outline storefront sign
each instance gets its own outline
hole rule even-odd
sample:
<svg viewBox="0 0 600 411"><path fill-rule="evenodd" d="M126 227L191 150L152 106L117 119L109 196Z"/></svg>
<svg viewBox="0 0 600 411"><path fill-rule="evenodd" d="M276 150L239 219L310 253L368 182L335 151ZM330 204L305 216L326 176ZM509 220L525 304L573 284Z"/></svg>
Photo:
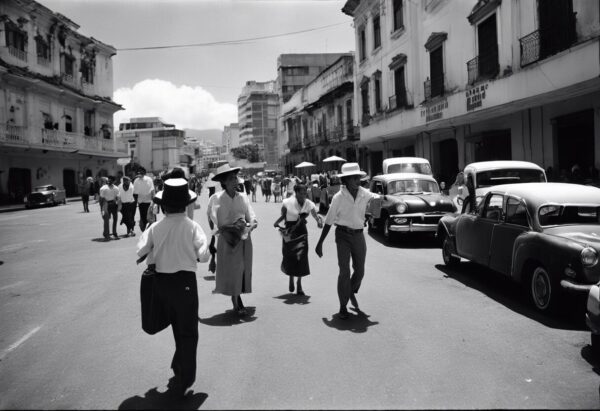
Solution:
<svg viewBox="0 0 600 411"><path fill-rule="evenodd" d="M488 83L474 87L470 89L465 92L466 100L466 105L467 111L471 111L482 106L482 102L486 96L486 91L488 87Z"/></svg>
<svg viewBox="0 0 600 411"><path fill-rule="evenodd" d="M448 103L447 98L443 100L429 106L425 107L421 109L421 117L425 117L426 121L427 122L442 119L444 111L448 108Z"/></svg>

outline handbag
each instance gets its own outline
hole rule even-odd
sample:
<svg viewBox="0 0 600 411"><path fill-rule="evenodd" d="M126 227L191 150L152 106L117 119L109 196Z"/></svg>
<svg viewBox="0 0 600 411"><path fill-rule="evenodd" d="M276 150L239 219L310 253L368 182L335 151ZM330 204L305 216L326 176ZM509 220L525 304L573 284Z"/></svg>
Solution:
<svg viewBox="0 0 600 411"><path fill-rule="evenodd" d="M170 324L170 319L168 313L163 304L160 302L158 290L159 285L158 280L158 276L154 264L150 264L142 274L140 286L141 316L142 322L142 329L148 334L153 335L167 328ZM144 260L145 256L138 260L138 263Z"/></svg>

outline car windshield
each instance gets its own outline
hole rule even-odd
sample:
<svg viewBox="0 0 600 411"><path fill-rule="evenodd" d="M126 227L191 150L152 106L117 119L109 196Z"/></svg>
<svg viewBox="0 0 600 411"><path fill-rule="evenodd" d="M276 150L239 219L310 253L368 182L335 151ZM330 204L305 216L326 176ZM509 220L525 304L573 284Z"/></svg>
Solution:
<svg viewBox="0 0 600 411"><path fill-rule="evenodd" d="M388 184L388 194L403 194L408 193L412 194L421 193L439 193L439 187L437 182L428 180L418 179L408 179L404 180L400 180L390 181Z"/></svg>
<svg viewBox="0 0 600 411"><path fill-rule="evenodd" d="M546 178L544 172L540 170L526 169L500 169L498 170L493 170L478 172L476 179L476 188L486 187L504 184L539 182L546 182Z"/></svg>
<svg viewBox="0 0 600 411"><path fill-rule="evenodd" d="M539 208L539 220L541 226L549 226L575 224L579 225L584 224L600 224L600 206L559 205L546 205Z"/></svg>
<svg viewBox="0 0 600 411"><path fill-rule="evenodd" d="M426 163L400 163L396 164L392 164L388 166L387 172L388 174L397 173L415 173L419 174L432 175L432 173L430 165Z"/></svg>

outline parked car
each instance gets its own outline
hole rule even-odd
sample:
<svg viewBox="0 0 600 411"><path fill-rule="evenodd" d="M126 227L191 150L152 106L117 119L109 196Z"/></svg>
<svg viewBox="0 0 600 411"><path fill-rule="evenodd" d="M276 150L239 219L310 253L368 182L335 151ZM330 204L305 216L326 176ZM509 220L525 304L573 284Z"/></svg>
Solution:
<svg viewBox="0 0 600 411"><path fill-rule="evenodd" d="M441 193L437 182L432 176L412 173L396 173L374 176L370 183L370 191L387 196L383 201L380 217L369 216L367 221L369 229L377 229L382 232L386 240L392 241L397 234L403 234L421 232L436 233L440 218L446 214L454 212L455 208L450 198Z"/></svg>
<svg viewBox="0 0 600 411"><path fill-rule="evenodd" d="M383 174L404 173L415 173L419 174L432 175L432 170L429 162L427 159L418 157L396 157L383 160Z"/></svg>
<svg viewBox="0 0 600 411"><path fill-rule="evenodd" d="M545 170L536 164L524 161L505 160L503 161L490 161L470 163L464 168L464 174L465 182L469 175L472 176L476 195L476 203L479 204L483 195L485 188L505 184L525 183L534 182L547 182ZM459 190L458 194L453 200L458 210L460 210L464 201L468 194L466 187L462 186Z"/></svg>
<svg viewBox="0 0 600 411"><path fill-rule="evenodd" d="M319 213L326 214L329 208L332 199L335 194L340 190L341 186L341 182L340 178L335 175L332 176L329 184L326 188L322 188L320 193L319 200Z"/></svg>
<svg viewBox="0 0 600 411"><path fill-rule="evenodd" d="M447 266L456 266L464 258L497 271L526 286L534 307L543 312L556 309L564 291L588 292L592 285L600 281L600 265L597 260L600 249L600 189L588 186L562 183L523 183L497 186L489 188L476 212L444 216L440 221L437 234L441 241L443 261Z"/></svg>
<svg viewBox="0 0 600 411"><path fill-rule="evenodd" d="M588 294L587 305L586 322L591 331L591 342L593 353L600 358L600 282L592 286Z"/></svg>
<svg viewBox="0 0 600 411"><path fill-rule="evenodd" d="M25 201L26 208L31 208L37 206L49 205L66 204L66 195L65 190L59 189L53 185L42 185L34 188L32 192L27 195Z"/></svg>

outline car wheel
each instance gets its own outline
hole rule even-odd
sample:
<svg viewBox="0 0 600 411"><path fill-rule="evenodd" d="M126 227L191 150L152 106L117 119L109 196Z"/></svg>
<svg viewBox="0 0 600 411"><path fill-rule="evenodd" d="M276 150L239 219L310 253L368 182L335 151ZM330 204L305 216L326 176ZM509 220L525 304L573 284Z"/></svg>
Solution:
<svg viewBox="0 0 600 411"><path fill-rule="evenodd" d="M456 257L451 254L452 249L450 240L447 234L444 238L442 245L442 254L444 263L446 266L453 267L457 266L460 262L460 258Z"/></svg>
<svg viewBox="0 0 600 411"><path fill-rule="evenodd" d="M558 288L550 275L544 267L538 266L533 271L531 275L529 284L530 288L530 295L533 303L536 309L543 312L551 311L554 307L558 298Z"/></svg>

